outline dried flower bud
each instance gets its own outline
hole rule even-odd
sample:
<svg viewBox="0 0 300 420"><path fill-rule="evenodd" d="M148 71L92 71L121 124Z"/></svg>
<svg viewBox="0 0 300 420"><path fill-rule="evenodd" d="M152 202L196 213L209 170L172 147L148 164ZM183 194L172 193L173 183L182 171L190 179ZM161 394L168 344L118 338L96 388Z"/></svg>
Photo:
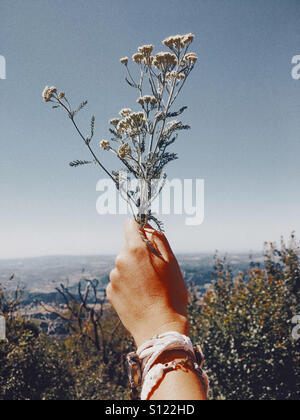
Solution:
<svg viewBox="0 0 300 420"><path fill-rule="evenodd" d="M133 128L137 128L143 125L145 121L145 116L143 112L137 112L139 113L134 113L129 116L131 117L128 117L128 124Z"/></svg>
<svg viewBox="0 0 300 420"><path fill-rule="evenodd" d="M151 102L150 102L153 107L157 102L157 99L153 96L151 99Z"/></svg>
<svg viewBox="0 0 300 420"><path fill-rule="evenodd" d="M191 43L191 41L192 43L195 37L194 34L190 33L185 35L182 38L182 43L185 45L187 45Z"/></svg>
<svg viewBox="0 0 300 420"><path fill-rule="evenodd" d="M57 88L53 86L52 87L46 86L42 94L43 98L45 102L49 102L55 93L57 93Z"/></svg>
<svg viewBox="0 0 300 420"><path fill-rule="evenodd" d="M100 143L100 147L102 147L105 151L109 151L110 149L110 142L106 140L102 140Z"/></svg>
<svg viewBox="0 0 300 420"><path fill-rule="evenodd" d="M166 79L172 80L176 78L177 78L177 73L174 71L170 72L166 74Z"/></svg>
<svg viewBox="0 0 300 420"><path fill-rule="evenodd" d="M123 57L125 58L121 58L120 61L122 64L127 65L128 63L128 59L129 61L128 57Z"/></svg>
<svg viewBox="0 0 300 420"><path fill-rule="evenodd" d="M181 46L182 37L181 35L177 35L173 37L173 42L176 48L180 48Z"/></svg>
<svg viewBox="0 0 300 420"><path fill-rule="evenodd" d="M158 60L154 59L153 64L155 67L160 68L160 64Z"/></svg>
<svg viewBox="0 0 300 420"><path fill-rule="evenodd" d="M177 60L176 55L168 52L161 52L156 54L155 60L153 64L158 68L160 69L163 68L165 69L171 67L175 67L176 63L177 65Z"/></svg>
<svg viewBox="0 0 300 420"><path fill-rule="evenodd" d="M131 154L131 150L130 146L126 143L120 146L118 150L118 154L121 159L125 159L126 156Z"/></svg>
<svg viewBox="0 0 300 420"><path fill-rule="evenodd" d="M194 39L194 35L191 33L184 35L179 35L171 36L162 41L163 45L164 45L173 50L176 49L178 50L185 46L190 44Z"/></svg>
<svg viewBox="0 0 300 420"><path fill-rule="evenodd" d="M60 100L65 98L65 93L61 92L60 92L58 96L58 97Z"/></svg>
<svg viewBox="0 0 300 420"><path fill-rule="evenodd" d="M163 45L164 45L172 49L173 48L174 40L172 36L170 37L169 37L162 41Z"/></svg>
<svg viewBox="0 0 300 420"><path fill-rule="evenodd" d="M153 45L144 45L140 47L139 46L138 50L143 56L148 57L152 54L153 50Z"/></svg>
<svg viewBox="0 0 300 420"><path fill-rule="evenodd" d="M127 108L125 108L121 110L119 114L123 117L129 116L132 112L131 109Z"/></svg>
<svg viewBox="0 0 300 420"><path fill-rule="evenodd" d="M198 58L196 54L194 53L188 53L190 54L186 54L183 59L183 62L186 63L187 61L191 64L195 64L197 62Z"/></svg>
<svg viewBox="0 0 300 420"><path fill-rule="evenodd" d="M146 94L143 98L143 99L146 104L150 103L151 99L151 96L147 95Z"/></svg>
<svg viewBox="0 0 300 420"><path fill-rule="evenodd" d="M154 96L146 95L142 97L140 97L137 99L137 103L138 103L143 106L145 104L149 104L149 102L152 106L156 104L157 103L157 99Z"/></svg>
<svg viewBox="0 0 300 420"><path fill-rule="evenodd" d="M135 53L137 54L134 54L132 58L135 63L139 65L141 64L144 58L143 54L139 53Z"/></svg>
<svg viewBox="0 0 300 420"><path fill-rule="evenodd" d="M111 125L116 126L117 126L120 121L120 119L118 118L113 118L115 119L111 119L109 122Z"/></svg>

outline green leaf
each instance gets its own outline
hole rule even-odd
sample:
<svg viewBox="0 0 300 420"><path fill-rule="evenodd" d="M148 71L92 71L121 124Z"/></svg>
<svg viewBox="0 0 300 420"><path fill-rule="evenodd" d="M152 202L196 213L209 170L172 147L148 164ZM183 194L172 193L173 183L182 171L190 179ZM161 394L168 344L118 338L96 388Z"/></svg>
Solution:
<svg viewBox="0 0 300 420"><path fill-rule="evenodd" d="M72 112L73 116L75 115L81 110L88 104L88 101L84 101L76 108L77 109Z"/></svg>
<svg viewBox="0 0 300 420"><path fill-rule="evenodd" d="M70 162L69 166L74 167L83 166L81 165L95 164L95 161L87 161L75 160L77 161Z"/></svg>
<svg viewBox="0 0 300 420"><path fill-rule="evenodd" d="M92 139L94 135L95 125L95 116L93 115L91 119L91 136L90 138Z"/></svg>

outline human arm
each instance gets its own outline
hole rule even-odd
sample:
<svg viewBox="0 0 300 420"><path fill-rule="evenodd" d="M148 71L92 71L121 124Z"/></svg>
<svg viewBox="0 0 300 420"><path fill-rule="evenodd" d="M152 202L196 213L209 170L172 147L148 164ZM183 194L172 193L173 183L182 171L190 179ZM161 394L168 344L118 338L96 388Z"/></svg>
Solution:
<svg viewBox="0 0 300 420"><path fill-rule="evenodd" d="M107 288L107 296L114 307L126 329L131 333L138 347L156 335L171 331L176 331L185 335L189 335L189 328L187 316L187 307L188 294L182 274L177 261L165 236L148 226L144 230L145 237L152 242L161 256L155 254L149 250L141 237L138 224L133 220L128 220L125 226L125 246L116 260L116 266L110 276L110 282ZM151 395L149 399L168 399L172 400L181 399L205 399L205 390L196 373L192 370L177 369L166 374L161 382ZM184 360L186 356L184 352L176 350L163 353L155 363L166 363L170 361L177 361Z"/></svg>

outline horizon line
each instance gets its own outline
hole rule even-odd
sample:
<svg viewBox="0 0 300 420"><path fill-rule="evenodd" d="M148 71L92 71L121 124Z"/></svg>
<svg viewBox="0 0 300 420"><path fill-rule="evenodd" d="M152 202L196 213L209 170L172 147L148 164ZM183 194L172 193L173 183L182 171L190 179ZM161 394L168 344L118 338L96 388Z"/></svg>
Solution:
<svg viewBox="0 0 300 420"><path fill-rule="evenodd" d="M63 254L48 254L38 255L19 257L18 256L14 257L0 257L0 261L28 260L33 259L54 258L75 257L73 258L88 257L110 257L114 258L118 253L97 253L75 254L77 253L71 254L65 253ZM184 255L193 255L214 254L218 253L227 254L231 254L235 253L240 254L262 254L264 250L245 250L239 249L241 250L233 249L228 250L222 249L215 249L217 250L194 251L183 251L175 252L175 255L179 256Z"/></svg>

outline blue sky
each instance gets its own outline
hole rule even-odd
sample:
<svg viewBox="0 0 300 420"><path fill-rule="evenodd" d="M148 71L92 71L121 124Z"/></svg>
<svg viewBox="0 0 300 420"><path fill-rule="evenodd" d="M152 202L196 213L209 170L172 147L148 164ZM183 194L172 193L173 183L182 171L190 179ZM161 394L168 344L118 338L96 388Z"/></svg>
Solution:
<svg viewBox="0 0 300 420"><path fill-rule="evenodd" d="M200 227L186 227L181 216L164 217L168 236L176 252L194 252L212 250L260 250L265 240L279 240L281 234L287 237L292 230L300 231L299 157L300 153L300 80L296 81L291 78L292 57L300 53L300 2L296 0L154 0L150 1L140 0L0 0L0 52L7 60L7 80L0 80L0 145L1 149L0 170L0 258L21 257L56 254L115 253L121 246L123 216L99 216L96 211L98 171L92 167L72 169L67 165L71 160L88 158L87 152L74 133L67 118L42 102L41 91L47 83L65 91L75 104L86 98L90 103L80 118L80 123L88 128L90 114L96 114L96 139L107 137L109 119L117 114L123 106L134 106L137 94L124 83L124 74L118 58L134 53L139 45L152 42L159 52L162 48L161 40L169 35L192 32L197 36L192 49L199 55L199 62L177 104L190 106L183 119L193 127L191 131L184 134L175 146L181 159L170 166L169 177L204 178L206 183L205 200L205 221Z"/></svg>

